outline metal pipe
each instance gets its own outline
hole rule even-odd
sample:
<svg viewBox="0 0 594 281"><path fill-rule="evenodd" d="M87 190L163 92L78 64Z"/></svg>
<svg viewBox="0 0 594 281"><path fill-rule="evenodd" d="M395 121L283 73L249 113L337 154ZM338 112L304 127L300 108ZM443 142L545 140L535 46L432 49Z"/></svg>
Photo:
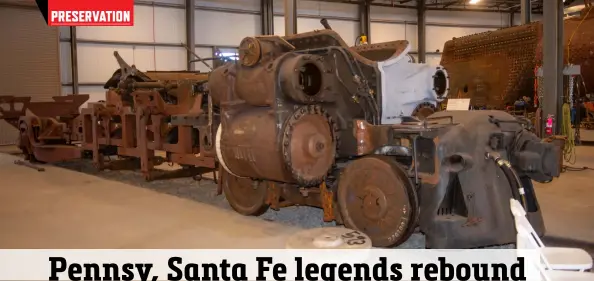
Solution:
<svg viewBox="0 0 594 281"><path fill-rule="evenodd" d="M79 39L78 38L77 43L87 44L91 44L114 45L121 45L136 46L159 47L183 47L183 43L165 43L145 42L137 42L123 41L119 41L113 40L115 41L107 40L95 40L83 39ZM70 42L68 41L70 40L66 39L62 42Z"/></svg>
<svg viewBox="0 0 594 281"><path fill-rule="evenodd" d="M332 30L332 29L327 20L327 19L324 18L320 20L320 22L324 28L328 30Z"/></svg>
<svg viewBox="0 0 594 281"><path fill-rule="evenodd" d="M426 21L426 26L449 27L454 27L477 28L487 28L498 29L502 27L501 25L495 25L475 24L471 24L449 23L427 22ZM415 21L397 20L392 20L372 19L371 22L374 23L383 23L398 24L415 25L419 24ZM332 19L333 18L327 17L328 19Z"/></svg>
<svg viewBox="0 0 594 281"><path fill-rule="evenodd" d="M417 21L418 25L417 29L418 33L417 34L418 38L417 39L418 45L417 49L418 53L418 59L419 63L426 63L426 5L425 0L421 0L423 1L418 1L417 12Z"/></svg>
<svg viewBox="0 0 594 281"><path fill-rule="evenodd" d="M371 35L370 31L371 31L370 7L369 3L364 3L359 5L359 11L360 31L361 35L363 35L367 36L367 42L371 44Z"/></svg>
<svg viewBox="0 0 594 281"><path fill-rule="evenodd" d="M527 24L531 22L531 0L521 0L521 23L522 25ZM552 0L554 1L556 0Z"/></svg>
<svg viewBox="0 0 594 281"><path fill-rule="evenodd" d="M83 83L78 83L78 86L81 87L103 87L105 84L105 82L81 82ZM60 85L65 86L72 86L75 84L71 83L63 83Z"/></svg>
<svg viewBox="0 0 594 281"><path fill-rule="evenodd" d="M556 27L557 33L556 37L557 61L556 75L557 83L557 101L556 114L558 122L555 123L557 132L561 132L562 106L564 102L563 96L564 90L564 76L563 69L565 68L564 57L564 42L565 44L564 35L564 7L563 0L556 0L556 10Z"/></svg>
<svg viewBox="0 0 594 281"><path fill-rule="evenodd" d="M268 3L267 8L268 6L269 29L270 35L274 35L274 0L268 0Z"/></svg>
<svg viewBox="0 0 594 281"><path fill-rule="evenodd" d="M125 41L107 40L96 40L82 39L78 39L77 42L79 43L88 44L111 45L136 46L159 47L180 47L184 48L186 45L182 43L164 43L142 42ZM237 48L237 46L231 45L224 45L202 44L195 44L195 48L210 48L214 47L223 48ZM62 38L59 42L70 42L70 39L66 38Z"/></svg>
<svg viewBox="0 0 594 281"><path fill-rule="evenodd" d="M295 0L285 0L284 3L285 15L284 13L285 23L285 36L296 34L297 34L297 1Z"/></svg>
<svg viewBox="0 0 594 281"><path fill-rule="evenodd" d="M196 57L196 60L192 59L188 60L189 63L194 63L192 62L198 61L202 62L208 69L213 70L213 68L208 64L199 56L189 47L185 45L182 44L189 54L194 55L192 56ZM195 49L195 45L194 43L194 47Z"/></svg>
<svg viewBox="0 0 594 281"><path fill-rule="evenodd" d="M273 5L273 1L271 0L260 0L261 8L261 31L262 35L273 35L274 33L273 29L274 21L273 17L274 17Z"/></svg>
<svg viewBox="0 0 594 281"><path fill-rule="evenodd" d="M73 95L77 95L79 93L78 68L78 58L77 45L78 41L77 40L76 27L72 26L71 28L70 26L70 35L71 57L71 63L72 85L72 90Z"/></svg>
<svg viewBox="0 0 594 281"><path fill-rule="evenodd" d="M261 23L261 34L264 35L269 35L268 24L267 5L268 0L260 0L260 4L261 18L260 17Z"/></svg>
<svg viewBox="0 0 594 281"><path fill-rule="evenodd" d="M504 9L473 8L452 8L432 7L428 7L427 10L446 11L478 12L501 13L507 11ZM259 11L213 7L205 6L196 6L196 9L207 11L234 13L245 14L260 14ZM155 2L149 1L135 1L133 4L141 6L150 6L180 9L184 9L185 5ZM416 9L416 7L412 5L402 5L387 3L373 3L369 4L372 6L396 8L407 9ZM346 4L360 4L362 1L333 0L322 0L319 2L345 3ZM22 6L25 8L38 9L34 6L25 6L16 4L12 4L12 6ZM11 4L0 3L0 6L11 6ZM539 12L534 14L540 14Z"/></svg>
<svg viewBox="0 0 594 281"><path fill-rule="evenodd" d="M189 46L189 48L186 52L187 58L187 70L191 71L195 71L195 65L191 61L193 57L192 49L194 49L195 43L195 0L185 0L185 8L186 16L185 20L186 28L186 46Z"/></svg>

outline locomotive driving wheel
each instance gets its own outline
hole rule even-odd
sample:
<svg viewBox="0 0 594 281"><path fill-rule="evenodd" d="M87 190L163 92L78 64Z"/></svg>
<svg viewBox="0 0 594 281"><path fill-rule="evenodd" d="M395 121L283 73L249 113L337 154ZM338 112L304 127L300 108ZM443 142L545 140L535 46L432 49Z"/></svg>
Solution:
<svg viewBox="0 0 594 281"><path fill-rule="evenodd" d="M387 156L369 156L354 161L347 166L340 176L337 195L338 204L345 226L365 233L370 237L374 247L385 247L396 246L406 241L414 231L419 213L418 199L413 185L403 169L397 162Z"/></svg>
<svg viewBox="0 0 594 281"><path fill-rule="evenodd" d="M255 181L249 178L240 178L232 175L223 169L221 179L223 186L223 191L227 200L232 208L237 212L243 215L250 216L258 216L266 212L269 206L266 204L267 190L267 186L265 182L259 181Z"/></svg>

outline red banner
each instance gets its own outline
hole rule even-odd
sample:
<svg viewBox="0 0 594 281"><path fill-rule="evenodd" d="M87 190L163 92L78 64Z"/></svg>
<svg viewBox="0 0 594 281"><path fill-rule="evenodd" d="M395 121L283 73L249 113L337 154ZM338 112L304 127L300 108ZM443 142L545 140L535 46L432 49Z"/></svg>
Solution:
<svg viewBox="0 0 594 281"><path fill-rule="evenodd" d="M134 0L48 0L48 26L132 26L134 22L133 14L134 10Z"/></svg>

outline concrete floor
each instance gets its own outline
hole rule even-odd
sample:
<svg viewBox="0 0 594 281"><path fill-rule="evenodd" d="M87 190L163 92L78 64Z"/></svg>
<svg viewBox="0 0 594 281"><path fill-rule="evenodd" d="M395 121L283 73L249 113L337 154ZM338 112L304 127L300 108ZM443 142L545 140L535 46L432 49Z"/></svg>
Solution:
<svg viewBox="0 0 594 281"><path fill-rule="evenodd" d="M45 165L46 172L38 172L26 167L14 165L15 156L0 153L0 248L283 248L285 239L297 229L259 219L240 216L231 211L200 203L163 194L114 181L109 181L94 176Z"/></svg>
<svg viewBox="0 0 594 281"><path fill-rule="evenodd" d="M285 239L298 229L330 225L322 223L320 209L304 207L294 207L269 212L258 218L243 217L230 210L223 196L213 196L214 186L209 183L197 183L187 179L146 183L134 172L107 171L99 173L93 172L92 168L78 164L65 164L60 167L44 165L45 173L12 164L19 157L0 153L0 239L0 248L283 248ZM564 172L561 177L548 184L537 184L536 189L544 215L547 228L547 236L558 245L567 245L569 240L575 245L594 245L594 178L594 170ZM576 151L578 162L572 165L576 167L594 167L594 147L579 147ZM402 248L423 248L422 235L416 234ZM10 148L0 148L0 152L12 151Z"/></svg>
<svg viewBox="0 0 594 281"><path fill-rule="evenodd" d="M572 171L568 170L562 174L559 178L550 183L544 184L535 184L536 191L542 210L547 230L547 236L555 238L563 238L592 243L594 243L594 146L578 146L575 150L575 163L564 163L572 167L581 168L587 167L588 168L580 171Z"/></svg>

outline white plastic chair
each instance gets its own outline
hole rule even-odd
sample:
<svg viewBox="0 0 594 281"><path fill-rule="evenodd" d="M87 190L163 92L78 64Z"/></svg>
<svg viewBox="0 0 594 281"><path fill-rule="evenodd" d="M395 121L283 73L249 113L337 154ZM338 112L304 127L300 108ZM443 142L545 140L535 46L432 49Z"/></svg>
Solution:
<svg viewBox="0 0 594 281"><path fill-rule="evenodd" d="M546 270L540 274L544 276L544 280L549 281L566 281L564 280L571 281L594 281L594 273L588 272L571 271L559 270Z"/></svg>
<svg viewBox="0 0 594 281"><path fill-rule="evenodd" d="M574 271L558 270L548 270L544 268L543 263L539 262L535 265L538 269L540 278L537 280L550 281L594 281L594 274L589 272ZM535 280L530 277L527 277L527 280Z"/></svg>
<svg viewBox="0 0 594 281"><path fill-rule="evenodd" d="M593 264L592 258L585 250L578 248L546 247L537 234L526 217L526 212L518 200L510 198L510 208L514 217L517 234L517 241L516 245L518 249L534 249L539 251L545 269L554 270L584 271L592 269Z"/></svg>

